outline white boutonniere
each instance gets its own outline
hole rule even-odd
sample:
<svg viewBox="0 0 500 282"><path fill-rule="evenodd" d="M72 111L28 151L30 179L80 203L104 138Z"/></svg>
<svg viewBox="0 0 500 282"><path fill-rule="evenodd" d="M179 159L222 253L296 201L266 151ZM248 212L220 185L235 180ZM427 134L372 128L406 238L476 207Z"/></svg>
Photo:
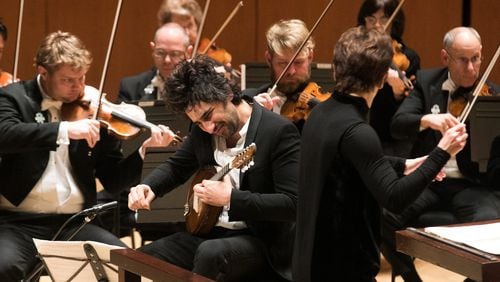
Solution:
<svg viewBox="0 0 500 282"><path fill-rule="evenodd" d="M35 118L34 118L37 123L41 124L45 123L46 120L44 116L41 112L39 112L35 114Z"/></svg>
<svg viewBox="0 0 500 282"><path fill-rule="evenodd" d="M436 104L434 104L431 109L431 113L434 114L438 114L440 113L440 109L438 105Z"/></svg>

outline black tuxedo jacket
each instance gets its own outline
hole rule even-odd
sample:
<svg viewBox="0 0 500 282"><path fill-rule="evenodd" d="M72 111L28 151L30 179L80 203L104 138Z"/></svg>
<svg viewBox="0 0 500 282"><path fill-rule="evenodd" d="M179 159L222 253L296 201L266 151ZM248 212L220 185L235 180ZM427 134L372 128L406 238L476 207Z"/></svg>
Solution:
<svg viewBox="0 0 500 282"><path fill-rule="evenodd" d="M430 114L434 110L439 109L439 113L447 113L448 93L442 90L442 85L448 78L448 68L438 68L436 69L424 70L417 72L417 82L414 89L411 93L403 102L394 116L391 123L391 132L394 137L399 139L412 138L416 140L412 148L411 157L418 157L428 154L439 142L442 136L440 132L431 129L427 129L420 132L420 121L423 115ZM471 162L470 143L470 133L469 139L464 149L456 155L457 161L460 171L470 180L475 182L479 181L479 172L477 163ZM488 82L494 93L498 93L500 88Z"/></svg>
<svg viewBox="0 0 500 282"><path fill-rule="evenodd" d="M157 73L157 69L154 67L147 71L134 76L125 77L121 81L119 90L118 101L122 101L126 102L130 101L149 100L155 100L157 96L157 89L158 88L154 87L154 91L150 94L146 94L145 89L147 87L151 84L151 81Z"/></svg>
<svg viewBox="0 0 500 282"><path fill-rule="evenodd" d="M19 205L41 177L48 163L50 151L55 151L57 147L56 141L60 122L48 123L46 114L42 112L40 106L42 99L36 80L32 80L12 84L0 89L0 155L1 159L0 168L0 193L15 205ZM125 160L121 153L119 141L109 135L105 130L101 129L100 140L93 149L89 148L85 140L70 140L69 155L74 178L83 194L85 202L84 207L90 207L96 203L96 190L95 177L99 178L106 190L116 192L123 188L129 187L139 182L142 168L142 160L137 152Z"/></svg>
<svg viewBox="0 0 500 282"><path fill-rule="evenodd" d="M267 246L270 261L276 271L285 278L291 279L291 265L292 251L295 229L299 149L300 138L297 129L291 122L276 114L261 107L258 103L254 103L249 126L245 142L245 147L254 142L256 146L256 152L254 156L254 164L244 173L240 182L240 189L232 191L230 203L229 221L245 221L254 234ZM157 196L161 196L185 182L198 168L209 165L215 165L213 142L213 136L203 131L197 126L193 125L190 136L183 142L182 146L175 154L151 173L143 182L151 187Z"/></svg>

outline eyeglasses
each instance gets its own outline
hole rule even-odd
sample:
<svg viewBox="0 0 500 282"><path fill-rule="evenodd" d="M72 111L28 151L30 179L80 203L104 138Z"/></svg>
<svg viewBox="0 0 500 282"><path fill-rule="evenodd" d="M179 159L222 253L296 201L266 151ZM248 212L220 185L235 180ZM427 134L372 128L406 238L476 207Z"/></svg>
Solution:
<svg viewBox="0 0 500 282"><path fill-rule="evenodd" d="M378 21L381 25L385 25L388 21L388 18L386 17L376 18L378 17L372 16L368 16L364 18L366 24L375 25Z"/></svg>
<svg viewBox="0 0 500 282"><path fill-rule="evenodd" d="M176 51L178 50L171 51L166 51L162 49L154 49L153 51L153 55L155 59L159 59L164 60L168 55L172 61L179 61L184 59L185 58L185 54L184 51Z"/></svg>
<svg viewBox="0 0 500 282"><path fill-rule="evenodd" d="M481 63L483 58L479 55L476 55L471 58L462 57L458 57L452 56L447 50L447 53L450 59L454 61L458 64L462 66L468 66L470 62L474 66L479 66Z"/></svg>

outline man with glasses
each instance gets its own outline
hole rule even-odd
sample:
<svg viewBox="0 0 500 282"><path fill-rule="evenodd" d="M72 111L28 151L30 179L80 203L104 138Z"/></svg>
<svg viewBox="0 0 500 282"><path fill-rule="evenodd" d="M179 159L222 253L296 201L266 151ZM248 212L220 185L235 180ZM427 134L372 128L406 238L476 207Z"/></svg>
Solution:
<svg viewBox="0 0 500 282"><path fill-rule="evenodd" d="M152 100L158 100L163 99L164 94L164 80L168 77L179 62L190 57L192 50L189 42L189 38L184 28L178 24L172 22L165 24L158 28L155 34L154 39L150 44L154 66L153 68L140 74L122 79L120 86L118 100L123 101Z"/></svg>
<svg viewBox="0 0 500 282"><path fill-rule="evenodd" d="M450 105L457 99L471 99L470 94L479 79L482 54L481 38L475 29L468 27L458 27L451 30L444 36L443 45L440 55L444 68L432 69L417 72L417 82L414 89L404 101L392 119L391 132L395 138L415 138L411 153L411 157L426 155L438 142L442 134L449 128L459 123L457 116L450 113ZM500 218L500 205L491 188L480 182L480 174L478 168L478 164L471 161L470 135L466 147L454 158L451 158L444 168L447 177L441 182L433 182L410 207L400 214L389 216L394 220L392 228L397 229L416 224L435 225L470 222ZM432 222L424 221L418 217L426 212L436 210L445 211L453 216L452 222L444 222L445 218L432 218ZM397 254L401 261L399 273L404 273L405 269L412 260L401 254ZM487 83L491 93L497 96L499 88L493 84ZM412 279L405 279L405 281L420 281L417 275Z"/></svg>
<svg viewBox="0 0 500 282"><path fill-rule="evenodd" d="M122 102L163 100L165 95L164 86L164 81L172 72L179 62L190 57L192 48L189 42L189 38L184 28L176 23L166 23L157 29L153 41L149 43L152 50L152 56L154 63L154 67L147 71L134 76L128 77L122 79L120 85L118 100ZM131 223L131 211L127 208L128 188L118 195L118 200L120 204L120 235L128 234ZM108 214L99 215L99 222L101 226L111 231L114 214ZM97 198L99 203L105 203L117 199L117 196L105 190L98 192ZM135 141L124 143L126 147L133 147L139 144ZM141 140L141 136L137 139Z"/></svg>

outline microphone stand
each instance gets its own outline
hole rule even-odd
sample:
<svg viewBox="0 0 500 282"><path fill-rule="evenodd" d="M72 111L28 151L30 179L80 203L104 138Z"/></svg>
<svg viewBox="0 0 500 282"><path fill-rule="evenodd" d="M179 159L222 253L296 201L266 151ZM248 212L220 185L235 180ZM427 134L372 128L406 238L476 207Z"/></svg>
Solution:
<svg viewBox="0 0 500 282"><path fill-rule="evenodd" d="M83 210L75 214L65 221L52 238L51 241L55 241L65 227L74 219L82 214L86 214L83 221L79 227L68 237L61 241L70 241L84 226L90 222L100 213L107 210L96 209L89 212L88 210ZM42 270L44 269L44 265L41 260L30 273L27 278L21 281L23 282L38 281ZM117 201L115 201L110 204L117 204ZM37 278L32 281L35 277Z"/></svg>

